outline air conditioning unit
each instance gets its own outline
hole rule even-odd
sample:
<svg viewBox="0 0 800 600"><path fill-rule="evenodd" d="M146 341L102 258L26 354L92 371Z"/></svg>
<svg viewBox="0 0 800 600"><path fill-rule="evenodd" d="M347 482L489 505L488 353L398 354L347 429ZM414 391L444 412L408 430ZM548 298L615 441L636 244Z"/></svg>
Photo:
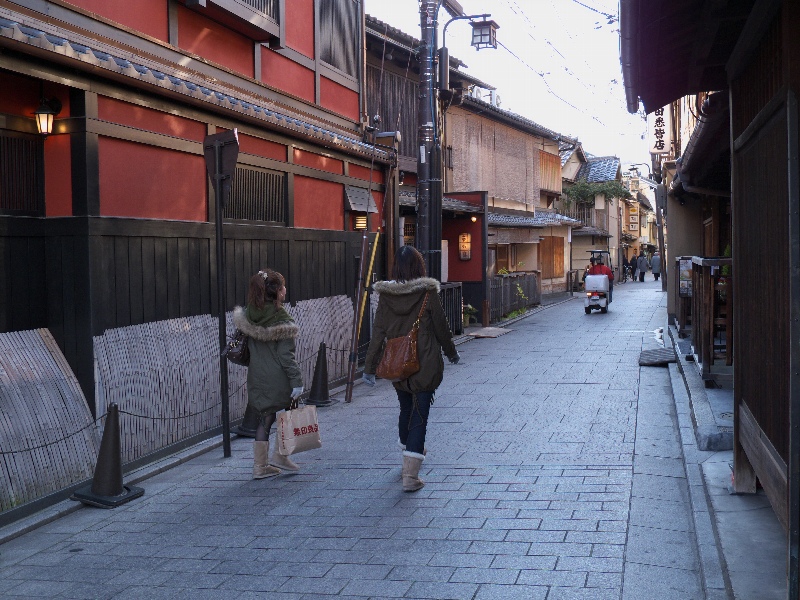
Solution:
<svg viewBox="0 0 800 600"><path fill-rule="evenodd" d="M499 108L501 103L500 95L498 94L496 90L492 90L489 92L490 96L490 103L491 105Z"/></svg>
<svg viewBox="0 0 800 600"><path fill-rule="evenodd" d="M478 100L482 100L482 90L477 86L473 86L470 91L469 95L473 98Z"/></svg>

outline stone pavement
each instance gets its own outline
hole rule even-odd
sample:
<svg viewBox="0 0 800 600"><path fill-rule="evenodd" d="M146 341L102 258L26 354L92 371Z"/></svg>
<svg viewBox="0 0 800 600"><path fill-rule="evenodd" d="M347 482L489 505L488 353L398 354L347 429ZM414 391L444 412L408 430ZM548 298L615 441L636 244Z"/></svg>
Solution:
<svg viewBox="0 0 800 600"><path fill-rule="evenodd" d="M608 314L584 315L581 296L537 310L499 338L474 340L459 347L462 362L448 366L432 411L423 476L428 485L414 495L401 492L396 399L391 385L357 386L352 405L341 403L319 411L324 448L298 457L303 471L266 480L251 481L251 440L234 439L232 459L223 459L219 448L143 482L145 497L113 510L83 508L0 546L0 596L12 598L268 598L277 600L331 598L578 599L681 599L723 598L711 560L698 541L676 407L667 368L637 366L640 351L658 346L653 332L666 322L665 296L657 283L618 285Z"/></svg>

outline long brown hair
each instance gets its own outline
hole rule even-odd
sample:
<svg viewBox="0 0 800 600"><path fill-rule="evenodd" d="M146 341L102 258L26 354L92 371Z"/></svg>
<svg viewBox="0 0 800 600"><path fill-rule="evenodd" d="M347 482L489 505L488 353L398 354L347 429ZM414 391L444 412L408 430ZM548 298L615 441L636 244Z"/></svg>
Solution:
<svg viewBox="0 0 800 600"><path fill-rule="evenodd" d="M281 304L278 298L278 293L285 284L285 279L279 272L266 268L251 277L249 281L248 300L248 305L262 311L268 302L272 302L276 308L281 308Z"/></svg>
<svg viewBox="0 0 800 600"><path fill-rule="evenodd" d="M392 278L396 281L404 282L427 276L424 260L419 251L412 246L405 245L399 248L395 256L392 272Z"/></svg>

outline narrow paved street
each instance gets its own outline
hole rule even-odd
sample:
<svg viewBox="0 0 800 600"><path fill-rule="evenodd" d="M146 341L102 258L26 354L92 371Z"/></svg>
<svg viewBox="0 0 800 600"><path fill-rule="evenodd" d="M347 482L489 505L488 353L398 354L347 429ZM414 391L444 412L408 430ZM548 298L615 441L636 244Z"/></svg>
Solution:
<svg viewBox="0 0 800 600"><path fill-rule="evenodd" d="M224 460L220 448L142 483L145 497L112 511L85 508L0 547L0 594L7 597L124 598L236 598L305 599L330 597L561 600L704 599L676 416L667 368L637 366L641 349L657 347L654 331L666 323L666 298L657 282L618 285L609 313L585 315L581 297L543 308L510 326L511 332L496 339L478 339L459 346L463 361L448 367L432 411L423 489L413 495L401 492L396 399L389 383L357 387L353 403L319 410L324 449L299 457L303 472L262 481L251 481L252 454L250 440L234 439L232 459Z"/></svg>

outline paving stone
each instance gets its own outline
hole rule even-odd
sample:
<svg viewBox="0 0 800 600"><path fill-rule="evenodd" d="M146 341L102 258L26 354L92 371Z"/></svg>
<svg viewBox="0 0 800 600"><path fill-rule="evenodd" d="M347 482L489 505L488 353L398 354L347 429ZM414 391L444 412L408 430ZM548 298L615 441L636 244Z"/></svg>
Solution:
<svg viewBox="0 0 800 600"><path fill-rule="evenodd" d="M146 497L113 512L82 510L0 547L0 594L28 583L33 596L52 597L55 590L81 597L218 599L229 594L239 599L310 600L339 596L354 598L562 599L648 598L655 585L666 584L665 597L693 598L698 568L683 543L692 530L678 520L689 497L669 380L663 369L640 370L637 360L658 320L665 320L665 301L654 285L619 292L619 308L579 329L574 326L580 303L568 301L531 314L501 338L473 341L460 347L463 365L448 366L433 408L422 475L428 485L412 495L401 492L400 455L396 447L396 399L392 385L356 386L352 404L339 403L318 411L326 430L324 450L303 454L301 474L251 481L252 443L234 437L232 458L224 459L218 449L144 482ZM635 562L640 556L668 566L667 557L650 551L662 540L682 553L679 569ZM695 464L708 457L686 451ZM700 484L699 469L689 484Z"/></svg>
<svg viewBox="0 0 800 600"><path fill-rule="evenodd" d="M482 584L473 600L544 600L548 592L548 588L544 586L535 586L518 584L512 585L504 585Z"/></svg>

